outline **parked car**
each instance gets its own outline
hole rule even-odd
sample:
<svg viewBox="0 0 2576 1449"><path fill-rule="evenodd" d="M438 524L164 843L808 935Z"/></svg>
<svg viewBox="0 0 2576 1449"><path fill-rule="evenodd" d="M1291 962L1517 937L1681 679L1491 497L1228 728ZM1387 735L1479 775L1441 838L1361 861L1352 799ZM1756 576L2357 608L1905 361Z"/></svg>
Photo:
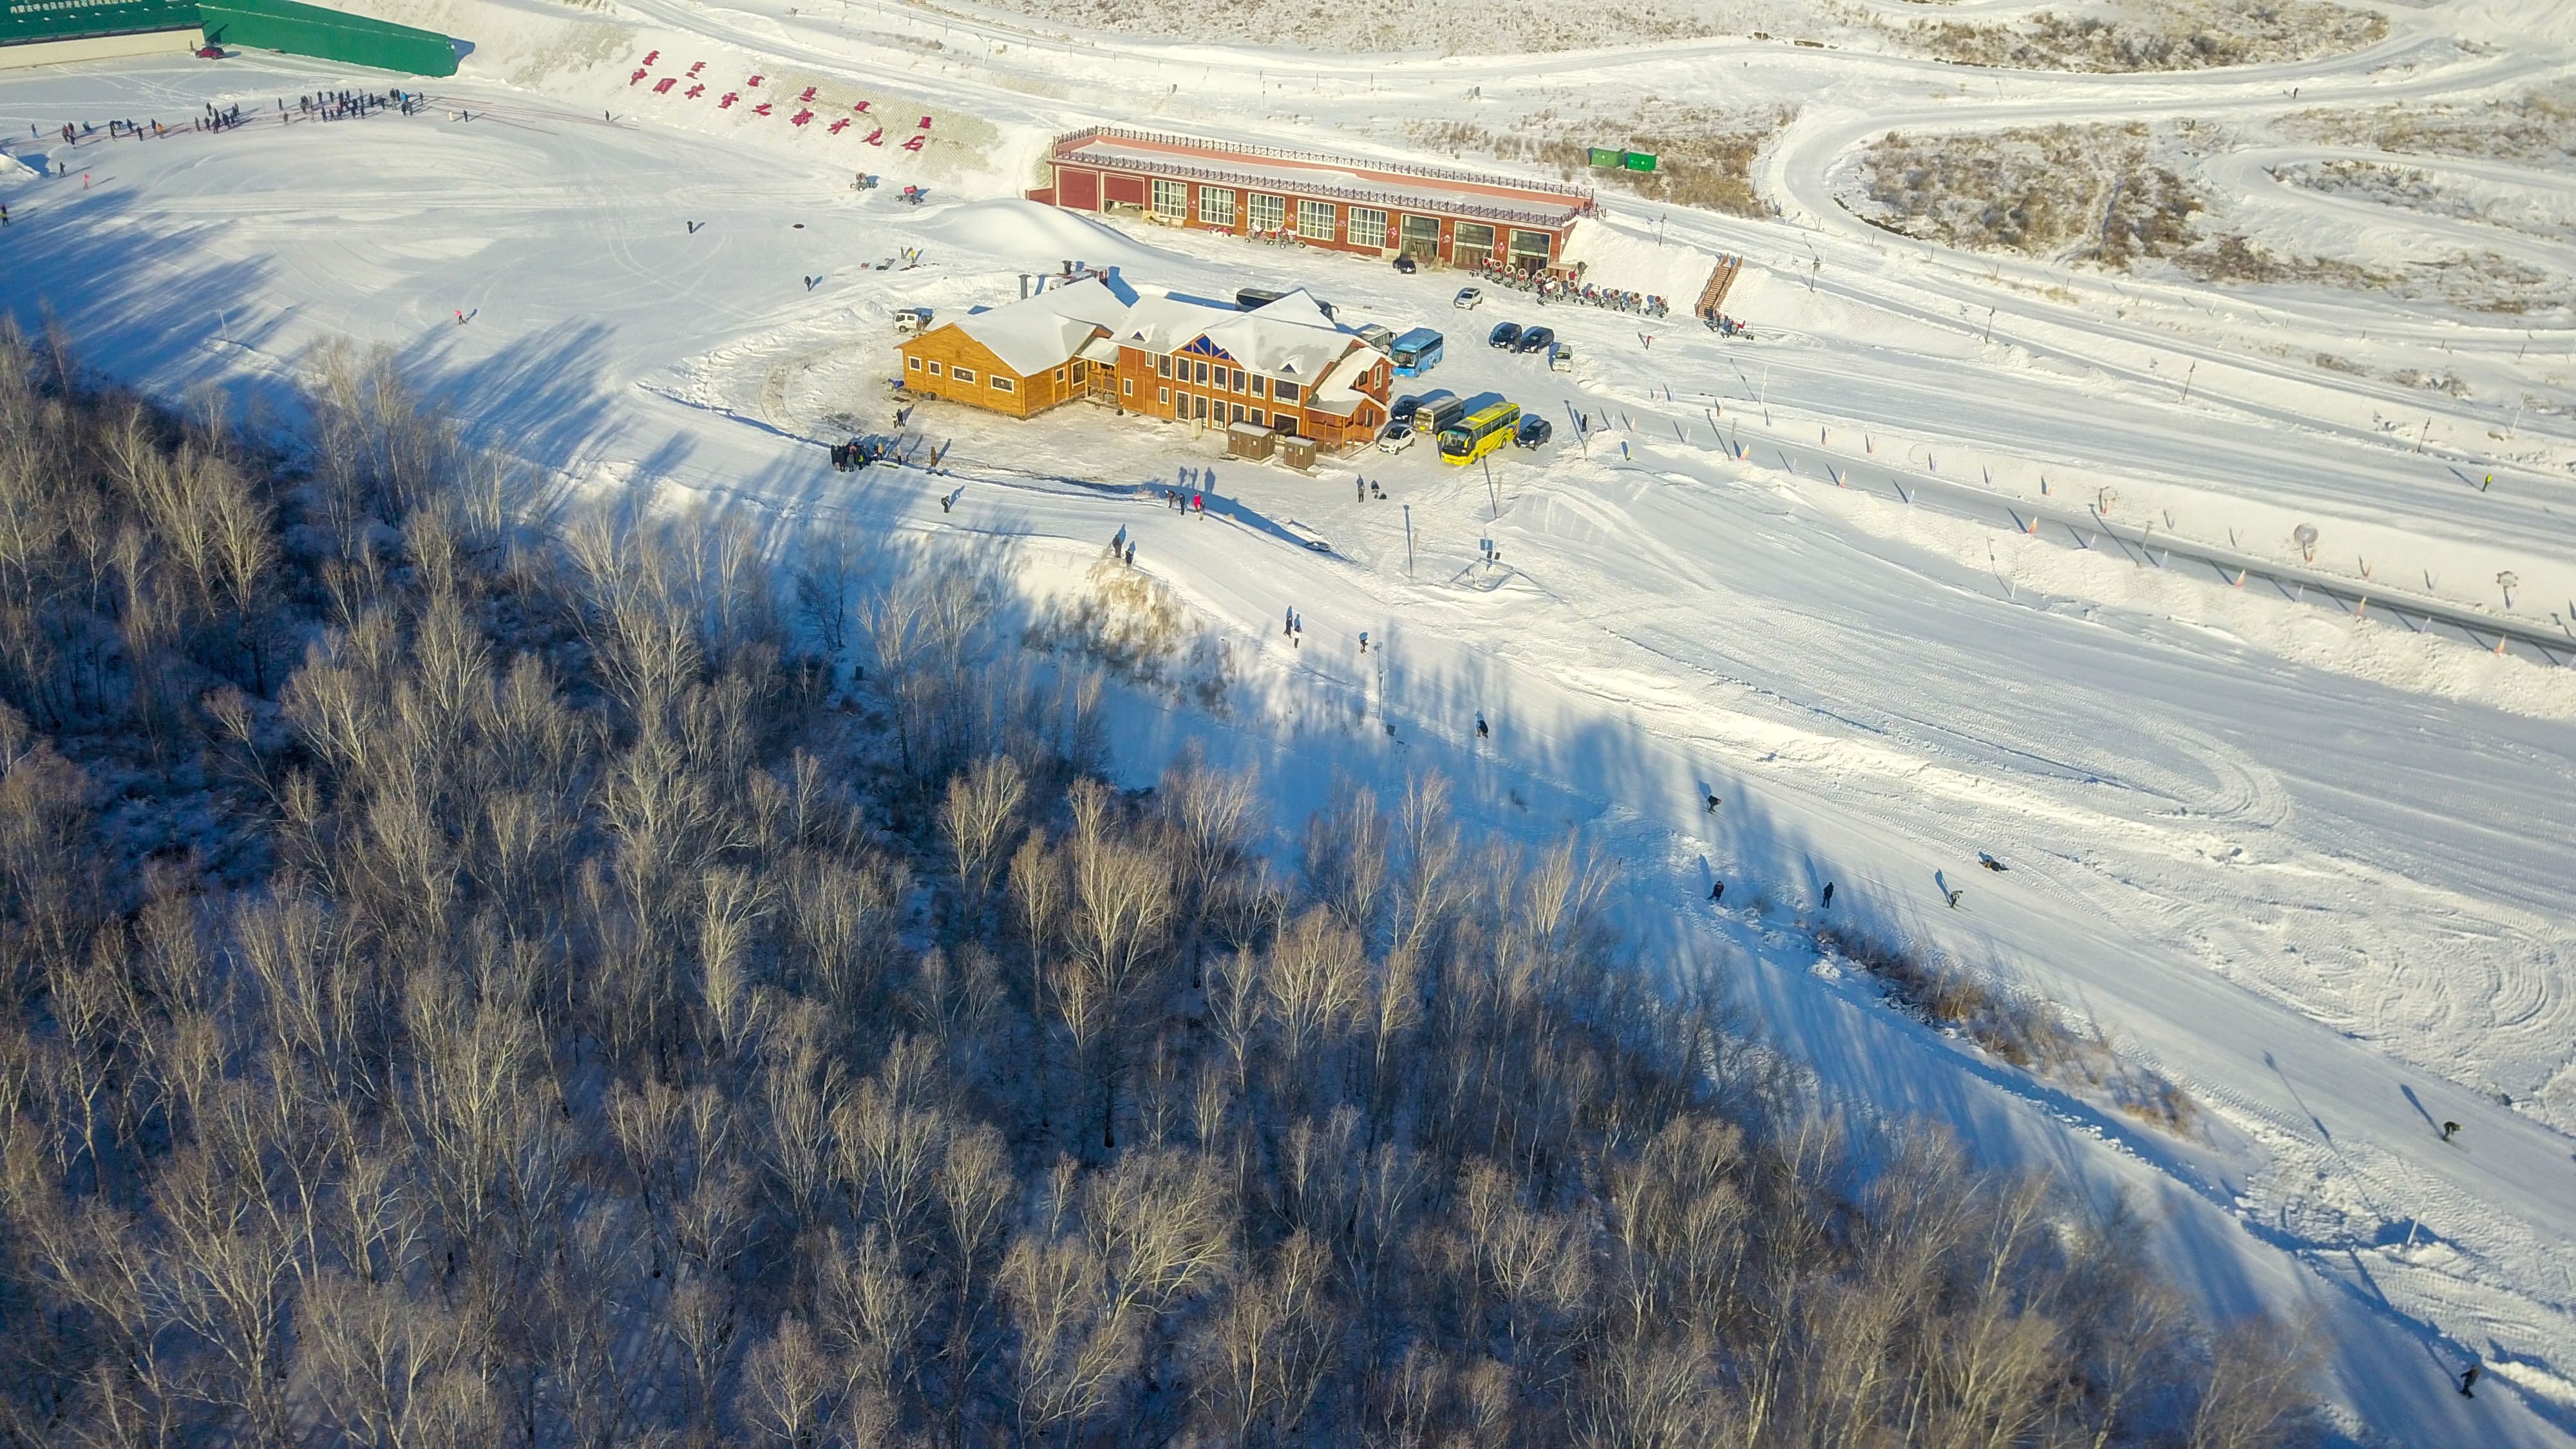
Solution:
<svg viewBox="0 0 2576 1449"><path fill-rule="evenodd" d="M1533 450L1548 444L1552 435L1552 423L1543 417L1524 415L1514 438L1516 446Z"/></svg>
<svg viewBox="0 0 2576 1449"><path fill-rule="evenodd" d="M1402 274L1411 275L1417 273L1417 264L1414 258L1410 256L1399 256L1394 259L1393 264L1394 269Z"/></svg>
<svg viewBox="0 0 2576 1449"><path fill-rule="evenodd" d="M1483 299L1483 292L1479 287L1469 286L1460 289L1453 300L1453 305L1460 310L1473 309L1479 306Z"/></svg>
<svg viewBox="0 0 2576 1449"><path fill-rule="evenodd" d="M225 53L219 46L212 44L206 44L196 49L194 53L197 58L216 59L225 58Z"/></svg>
<svg viewBox="0 0 2576 1449"><path fill-rule="evenodd" d="M1390 454L1399 453L1412 446L1417 436L1409 420L1390 422L1382 431L1378 440L1378 451Z"/></svg>
<svg viewBox="0 0 2576 1449"><path fill-rule="evenodd" d="M1555 336L1551 328L1542 326L1528 328L1522 332L1514 345L1513 350L1520 353L1535 353L1544 356L1554 344Z"/></svg>
<svg viewBox="0 0 2576 1449"><path fill-rule="evenodd" d="M1378 324L1359 323L1353 324L1352 329L1364 342L1383 351L1390 350L1396 339L1396 334L1390 329Z"/></svg>
<svg viewBox="0 0 2576 1449"><path fill-rule="evenodd" d="M1519 324L1507 321L1496 325L1489 335L1489 345L1495 349L1509 350L1516 344L1521 335L1521 329Z"/></svg>
<svg viewBox="0 0 2576 1449"><path fill-rule="evenodd" d="M1420 395L1405 395L1395 400L1390 409L1389 418L1390 424L1410 425L1423 400Z"/></svg>
<svg viewBox="0 0 2576 1449"><path fill-rule="evenodd" d="M1557 342L1548 350L1548 365L1553 371L1566 372L1572 370L1575 358L1574 350L1569 343Z"/></svg>

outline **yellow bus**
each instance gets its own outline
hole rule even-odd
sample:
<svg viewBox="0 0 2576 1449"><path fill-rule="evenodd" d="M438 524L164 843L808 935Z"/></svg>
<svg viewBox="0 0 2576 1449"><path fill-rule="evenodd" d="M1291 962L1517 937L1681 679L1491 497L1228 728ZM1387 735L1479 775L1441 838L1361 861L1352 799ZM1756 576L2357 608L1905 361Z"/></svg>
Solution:
<svg viewBox="0 0 2576 1449"><path fill-rule="evenodd" d="M1504 402L1491 405L1440 431L1438 438L1439 453L1447 463L1464 466L1510 443L1521 420L1521 410L1517 404Z"/></svg>

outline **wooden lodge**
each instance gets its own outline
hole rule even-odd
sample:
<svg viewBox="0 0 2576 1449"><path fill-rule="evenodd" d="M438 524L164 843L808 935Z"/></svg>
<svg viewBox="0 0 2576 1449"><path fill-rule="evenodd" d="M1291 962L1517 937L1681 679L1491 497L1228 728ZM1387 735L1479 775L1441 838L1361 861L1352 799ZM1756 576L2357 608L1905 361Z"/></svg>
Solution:
<svg viewBox="0 0 2576 1449"><path fill-rule="evenodd" d="M898 343L907 391L1025 419L1077 397L1094 397L1130 412L1227 433L1239 424L1337 451L1372 441L1385 423L1394 367L1385 352L1333 321L1307 292L1293 291L1251 310L1172 295L1138 297L1113 273L1051 288L1007 305L974 312Z"/></svg>
<svg viewBox="0 0 2576 1449"><path fill-rule="evenodd" d="M1083 350L1106 336L1126 318L1134 295L1112 277L1095 277L1048 289L1005 306L978 311L907 338L898 344L906 390L1023 418L1106 389L1109 370Z"/></svg>

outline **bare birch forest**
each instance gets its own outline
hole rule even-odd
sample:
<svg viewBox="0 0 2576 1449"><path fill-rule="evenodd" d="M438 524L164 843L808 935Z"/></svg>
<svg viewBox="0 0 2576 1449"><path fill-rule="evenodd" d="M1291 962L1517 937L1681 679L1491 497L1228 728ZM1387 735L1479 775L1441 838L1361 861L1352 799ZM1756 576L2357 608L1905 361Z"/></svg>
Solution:
<svg viewBox="0 0 2576 1449"><path fill-rule="evenodd" d="M380 357L318 358L302 445L281 454L229 427L220 401L173 413L83 375L59 340L5 334L0 350L0 952L14 1008L0 1034L0 1429L20 1445L682 1446L1455 1446L2260 1446L2302 1439L2315 1411L2284 1326L2198 1322L2138 1255L2136 1223L2041 1181L1984 1174L1918 1126L1836 1127L1724 1011L1721 981L1661 994L1600 919L1606 880L1576 841L1532 855L1476 839L1426 778L1391 800L1355 791L1282 837L1257 780L1179 762L1147 791L1107 783L1097 680L1024 649L998 560L815 543L783 580L762 537L725 519L608 512L534 519Z"/></svg>

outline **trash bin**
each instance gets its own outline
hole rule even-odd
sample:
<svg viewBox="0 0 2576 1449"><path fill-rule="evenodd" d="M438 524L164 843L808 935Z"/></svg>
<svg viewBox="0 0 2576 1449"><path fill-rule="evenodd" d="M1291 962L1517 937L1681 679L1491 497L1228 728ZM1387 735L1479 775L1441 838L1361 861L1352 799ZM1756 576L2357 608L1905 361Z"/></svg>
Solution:
<svg viewBox="0 0 2576 1449"><path fill-rule="evenodd" d="M1234 423L1228 429L1226 435L1227 457L1265 461L1272 456L1275 435L1266 428L1247 423Z"/></svg>
<svg viewBox="0 0 2576 1449"><path fill-rule="evenodd" d="M1314 439L1302 436L1281 436L1277 440L1278 458L1288 466L1303 471L1311 469L1317 457L1317 446Z"/></svg>

